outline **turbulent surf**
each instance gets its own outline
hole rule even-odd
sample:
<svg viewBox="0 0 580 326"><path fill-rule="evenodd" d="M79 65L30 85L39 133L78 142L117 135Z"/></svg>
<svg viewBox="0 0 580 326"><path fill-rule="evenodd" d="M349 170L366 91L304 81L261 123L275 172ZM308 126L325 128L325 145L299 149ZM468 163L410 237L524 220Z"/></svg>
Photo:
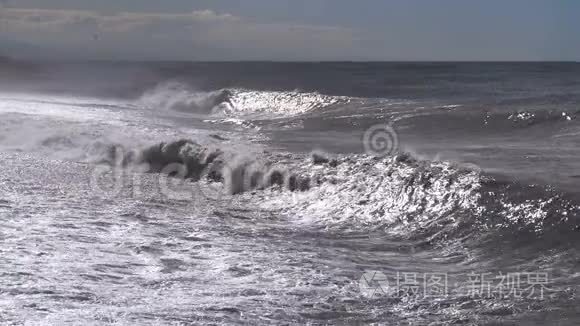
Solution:
<svg viewBox="0 0 580 326"><path fill-rule="evenodd" d="M9 306L0 316L2 323L135 323L142 324L251 323L302 324L306 323L477 324L509 323L526 324L574 324L580 317L577 307L580 195L577 191L580 125L577 121L580 99L580 66L576 64L500 63L312 63L194 64L176 63L56 65L19 63L0 76L0 161L5 168L0 174L0 211L2 222L2 302ZM90 77L95 71L114 84ZM441 280L437 288L429 287L436 275Z"/></svg>

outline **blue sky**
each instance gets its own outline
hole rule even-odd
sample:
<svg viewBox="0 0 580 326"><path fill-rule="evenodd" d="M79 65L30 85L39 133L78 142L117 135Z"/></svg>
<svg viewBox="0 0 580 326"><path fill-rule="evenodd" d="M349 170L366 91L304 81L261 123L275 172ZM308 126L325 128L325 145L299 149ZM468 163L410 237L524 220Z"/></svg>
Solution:
<svg viewBox="0 0 580 326"><path fill-rule="evenodd" d="M488 0L484 1L462 0L366 0L362 1L330 0L204 0L200 1L172 0L0 0L4 4L0 11L0 51L16 56L59 58L183 60L569 60L580 61L580 0Z"/></svg>

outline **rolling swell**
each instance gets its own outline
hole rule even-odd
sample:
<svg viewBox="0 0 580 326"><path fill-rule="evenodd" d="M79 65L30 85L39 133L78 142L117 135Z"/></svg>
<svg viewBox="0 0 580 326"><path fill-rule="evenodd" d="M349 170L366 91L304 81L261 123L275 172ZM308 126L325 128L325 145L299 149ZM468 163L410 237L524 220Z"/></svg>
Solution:
<svg viewBox="0 0 580 326"><path fill-rule="evenodd" d="M508 133L519 130L532 129L542 135L576 122L577 111L555 107L524 108L496 107L492 106L448 105L427 101L395 100L384 98L367 98L327 95L316 92L304 92L296 90L275 91L238 88L227 88L210 91L200 91L185 83L172 81L161 83L151 89L144 92L136 103L152 110L161 110L204 115L227 119L214 121L232 123L227 118L239 118L244 120L234 120L239 124L244 123L254 126L247 120L260 120L262 125L271 123L273 128L294 129L298 126L306 130L350 129L377 123L377 119L391 122L395 125L418 134L430 133L438 137L460 134L471 135L478 133L485 134ZM296 118L286 121L279 121L280 118Z"/></svg>
<svg viewBox="0 0 580 326"><path fill-rule="evenodd" d="M518 110L503 112L490 111L477 109L459 109L452 112L444 111L431 111L401 118L393 117L397 125L419 133L429 132L439 137L444 137L450 133L470 136L475 133L495 135L499 133L507 134L521 130L532 130L540 134L548 134L554 131L568 126L577 124L576 120L578 112L574 111L557 109L544 109Z"/></svg>

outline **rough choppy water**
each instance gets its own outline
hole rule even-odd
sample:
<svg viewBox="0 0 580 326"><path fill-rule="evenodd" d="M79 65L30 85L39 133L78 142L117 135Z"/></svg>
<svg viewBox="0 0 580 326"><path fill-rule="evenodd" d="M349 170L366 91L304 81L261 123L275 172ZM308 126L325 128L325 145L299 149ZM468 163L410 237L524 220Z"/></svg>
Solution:
<svg viewBox="0 0 580 326"><path fill-rule="evenodd" d="M580 174L577 118L580 100L580 65L561 63L414 63L396 64L371 63L285 64L280 63L208 64L160 63L55 64L5 63L0 65L0 251L0 322L5 325L53 325L326 324L354 324L577 325L580 319L577 295L580 282L578 244L580 198L575 186Z"/></svg>

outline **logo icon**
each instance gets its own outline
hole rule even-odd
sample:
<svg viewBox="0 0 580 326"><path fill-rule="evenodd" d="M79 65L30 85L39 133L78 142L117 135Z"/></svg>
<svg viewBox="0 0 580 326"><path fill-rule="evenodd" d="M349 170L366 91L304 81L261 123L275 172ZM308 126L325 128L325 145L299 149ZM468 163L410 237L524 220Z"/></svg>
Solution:
<svg viewBox="0 0 580 326"><path fill-rule="evenodd" d="M385 157L394 154L398 150L399 142L398 135L391 125L387 124L381 124L373 126L366 131L363 137L363 145L366 153L372 156L379 157Z"/></svg>
<svg viewBox="0 0 580 326"><path fill-rule="evenodd" d="M376 296L378 297L386 295L386 291L388 287L388 281L387 277L384 273L377 271L368 271L363 274L359 280L359 289L362 295L366 298L370 299Z"/></svg>

